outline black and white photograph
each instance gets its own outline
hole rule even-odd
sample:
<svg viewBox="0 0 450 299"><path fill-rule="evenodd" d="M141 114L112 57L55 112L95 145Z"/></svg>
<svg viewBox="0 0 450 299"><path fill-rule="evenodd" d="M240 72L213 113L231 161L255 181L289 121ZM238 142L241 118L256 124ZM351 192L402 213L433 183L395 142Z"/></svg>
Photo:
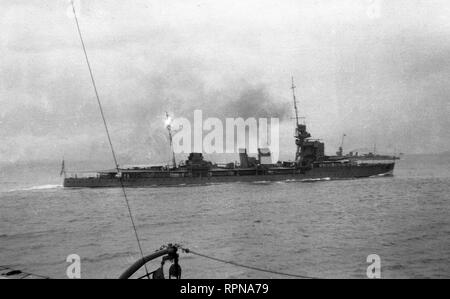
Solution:
<svg viewBox="0 0 450 299"><path fill-rule="evenodd" d="M0 280L81 279L172 279L174 284L163 284L177 295L264 295L277 293L276 280L356 279L450 279L450 1L442 0L102 0L0 0Z"/></svg>

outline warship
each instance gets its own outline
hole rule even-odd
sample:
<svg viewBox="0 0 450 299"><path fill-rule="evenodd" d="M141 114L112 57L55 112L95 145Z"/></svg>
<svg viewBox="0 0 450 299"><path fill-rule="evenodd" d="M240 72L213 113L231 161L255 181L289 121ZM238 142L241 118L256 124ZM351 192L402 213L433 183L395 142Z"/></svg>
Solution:
<svg viewBox="0 0 450 299"><path fill-rule="evenodd" d="M296 122L295 137L296 152L294 161L279 161L273 164L270 149L259 147L257 157L249 156L246 149L239 149L239 163L235 162L224 164L219 164L205 160L202 153L190 153L187 160L177 165L174 153L172 159L172 165L150 166L146 167L138 166L98 171L89 176L73 173L68 176L63 168L64 178L64 187L131 187L180 186L186 185L237 182L286 181L332 180L337 179L349 179L379 176L392 175L395 164L394 157L390 158L377 159L376 155L367 156L347 155L339 154L335 156L325 156L325 144L319 140L312 139L305 123L300 121L295 93L295 86L292 78L292 91ZM172 143L172 132L168 124L170 142Z"/></svg>

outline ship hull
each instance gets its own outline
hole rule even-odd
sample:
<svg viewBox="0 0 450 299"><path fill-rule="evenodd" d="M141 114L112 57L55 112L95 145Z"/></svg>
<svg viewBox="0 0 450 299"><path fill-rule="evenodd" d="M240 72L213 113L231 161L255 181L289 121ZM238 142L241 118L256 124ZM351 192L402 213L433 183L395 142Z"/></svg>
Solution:
<svg viewBox="0 0 450 299"><path fill-rule="evenodd" d="M392 175L394 167L394 163L386 163L384 164L362 165L343 166L330 168L322 167L314 168L302 173L297 173L293 172L288 174L240 175L219 176L177 177L125 178L121 180L118 178L99 178L95 177L87 178L65 178L63 183L64 187L75 188L121 187L122 183L126 187L135 187L139 188L144 187L172 186L195 185L238 182L284 181L294 181L317 180L321 179L330 180L345 179L362 178L383 175Z"/></svg>

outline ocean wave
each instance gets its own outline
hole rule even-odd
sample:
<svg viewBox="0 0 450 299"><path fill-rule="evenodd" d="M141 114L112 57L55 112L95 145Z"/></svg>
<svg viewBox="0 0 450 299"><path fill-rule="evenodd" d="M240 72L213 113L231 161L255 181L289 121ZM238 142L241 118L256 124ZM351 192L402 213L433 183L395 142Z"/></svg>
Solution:
<svg viewBox="0 0 450 299"><path fill-rule="evenodd" d="M58 230L54 229L49 229L51 230L47 230L33 231L27 232L9 233L11 234L6 233L0 234L0 238L4 238L21 239L38 238L44 236L50 235L50 234L58 232Z"/></svg>
<svg viewBox="0 0 450 299"><path fill-rule="evenodd" d="M41 185L29 187L12 189L7 192L25 191L41 190L54 189L61 188L64 186L61 184L48 184L44 185Z"/></svg>
<svg viewBox="0 0 450 299"><path fill-rule="evenodd" d="M99 255L97 255L93 257L84 257L82 261L92 263L99 262L117 259L124 259L128 261L128 263L133 262L139 259L139 255L137 253L128 251L126 252L107 253L103 253Z"/></svg>
<svg viewBox="0 0 450 299"><path fill-rule="evenodd" d="M388 172L379 174L371 176L370 176L371 178L378 177L391 177L393 176L393 172L391 171Z"/></svg>
<svg viewBox="0 0 450 299"><path fill-rule="evenodd" d="M271 181L265 180L262 180L258 181L254 181L251 183L256 184L269 184L273 182Z"/></svg>
<svg viewBox="0 0 450 299"><path fill-rule="evenodd" d="M325 181L330 181L331 179L330 177L327 177L323 178L318 178L304 179L300 181L302 182L310 182Z"/></svg>

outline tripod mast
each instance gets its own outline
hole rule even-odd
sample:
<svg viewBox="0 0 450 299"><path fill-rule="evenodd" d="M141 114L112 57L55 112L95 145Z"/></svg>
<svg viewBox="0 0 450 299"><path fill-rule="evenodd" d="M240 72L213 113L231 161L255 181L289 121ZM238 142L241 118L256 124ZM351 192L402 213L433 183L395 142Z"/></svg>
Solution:
<svg viewBox="0 0 450 299"><path fill-rule="evenodd" d="M303 147L306 140L311 136L308 132L306 128L306 123L300 124L299 120L297 103L296 99L295 92L294 78L292 76L292 86L291 86L294 104L294 106L296 117L296 125L295 136L295 141L297 148L296 152L295 161L298 165L302 163L302 147Z"/></svg>

